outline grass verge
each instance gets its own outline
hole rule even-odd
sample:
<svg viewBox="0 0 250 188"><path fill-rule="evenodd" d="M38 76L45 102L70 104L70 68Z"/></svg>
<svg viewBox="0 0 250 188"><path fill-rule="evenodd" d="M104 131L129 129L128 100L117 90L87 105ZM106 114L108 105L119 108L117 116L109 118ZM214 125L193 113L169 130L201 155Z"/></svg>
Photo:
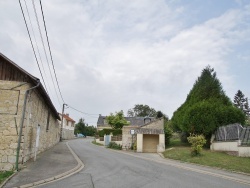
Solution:
<svg viewBox="0 0 250 188"><path fill-rule="evenodd" d="M94 140L93 142L92 140L92 143L99 146L103 146L103 144L98 143Z"/></svg>
<svg viewBox="0 0 250 188"><path fill-rule="evenodd" d="M2 183L10 176L15 172L11 171L6 171L4 172L0 172L0 185Z"/></svg>
<svg viewBox="0 0 250 188"><path fill-rule="evenodd" d="M163 153L164 157L167 158L193 163L208 166L221 168L233 171L248 173L250 174L250 159L248 156L247 158L234 156L229 155L224 152L216 152L204 149L203 149L201 154L200 156L192 157L191 154L190 147L174 147L173 149L167 150Z"/></svg>

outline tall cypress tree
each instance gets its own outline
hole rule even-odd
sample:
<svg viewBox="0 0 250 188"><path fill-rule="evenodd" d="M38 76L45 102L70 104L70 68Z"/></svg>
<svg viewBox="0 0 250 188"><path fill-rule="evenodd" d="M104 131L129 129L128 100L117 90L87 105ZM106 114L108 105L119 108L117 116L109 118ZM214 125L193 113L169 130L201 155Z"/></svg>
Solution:
<svg viewBox="0 0 250 188"><path fill-rule="evenodd" d="M235 108L230 100L226 95L218 78L217 79L216 73L212 67L208 66L202 70L201 75L196 81L193 86L187 97L186 101L175 111L172 118L172 122L175 128L187 133L204 134L209 141L211 134L215 131L217 127L225 125L232 123L244 123L245 119L244 115L239 109Z"/></svg>

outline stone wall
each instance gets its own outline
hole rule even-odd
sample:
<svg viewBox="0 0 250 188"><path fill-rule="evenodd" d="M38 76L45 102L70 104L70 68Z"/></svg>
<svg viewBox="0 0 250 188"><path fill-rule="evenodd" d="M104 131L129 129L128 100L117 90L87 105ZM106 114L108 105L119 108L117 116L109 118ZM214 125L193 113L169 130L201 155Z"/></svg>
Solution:
<svg viewBox="0 0 250 188"><path fill-rule="evenodd" d="M55 116L52 113L39 93L35 90L33 90L28 97L22 133L21 142L21 147L19 155L19 166L24 163L31 158L32 158L37 154L55 145L59 141L60 137L60 128L57 121ZM17 144L18 144L18 137L23 108L25 93L25 91L31 87L29 84L21 82L7 81L2 81L1 79L0 84L0 171L7 170L11 170L15 168ZM37 131L38 127L40 127L39 143L36 149ZM10 89L14 87L17 88Z"/></svg>
<svg viewBox="0 0 250 188"><path fill-rule="evenodd" d="M157 119L141 127L143 130L143 128L148 129L164 129L164 120L162 117L161 119Z"/></svg>
<svg viewBox="0 0 250 188"><path fill-rule="evenodd" d="M132 134L131 136L130 130L133 130L138 129L138 126L123 126L122 131L122 146L123 150L125 150L130 149L130 148L132 144L132 142L135 142L136 140L136 135L133 135L133 140L132 138Z"/></svg>

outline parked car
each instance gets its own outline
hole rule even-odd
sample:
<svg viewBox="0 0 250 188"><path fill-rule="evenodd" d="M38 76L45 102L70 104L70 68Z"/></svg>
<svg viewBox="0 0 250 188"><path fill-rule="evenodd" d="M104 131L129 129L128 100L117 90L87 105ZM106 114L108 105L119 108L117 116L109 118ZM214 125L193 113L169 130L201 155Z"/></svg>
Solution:
<svg viewBox="0 0 250 188"><path fill-rule="evenodd" d="M85 139L86 136L80 133L78 133L77 136L79 138L84 137Z"/></svg>

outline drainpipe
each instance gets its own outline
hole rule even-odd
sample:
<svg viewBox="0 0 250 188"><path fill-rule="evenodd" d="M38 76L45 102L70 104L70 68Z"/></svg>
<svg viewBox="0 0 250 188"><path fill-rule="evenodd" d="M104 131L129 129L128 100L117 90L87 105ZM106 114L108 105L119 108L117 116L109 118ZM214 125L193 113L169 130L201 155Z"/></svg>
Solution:
<svg viewBox="0 0 250 188"><path fill-rule="evenodd" d="M19 170L18 167L19 156L20 150L20 146L21 142L22 132L24 121L25 116L26 106L28 95L30 91L36 88L40 85L40 80L36 80L38 81L37 85L27 90L26 89L25 95L23 108L22 115L20 123L20 127L18 141L17 151L16 160L16 168L17 172Z"/></svg>

